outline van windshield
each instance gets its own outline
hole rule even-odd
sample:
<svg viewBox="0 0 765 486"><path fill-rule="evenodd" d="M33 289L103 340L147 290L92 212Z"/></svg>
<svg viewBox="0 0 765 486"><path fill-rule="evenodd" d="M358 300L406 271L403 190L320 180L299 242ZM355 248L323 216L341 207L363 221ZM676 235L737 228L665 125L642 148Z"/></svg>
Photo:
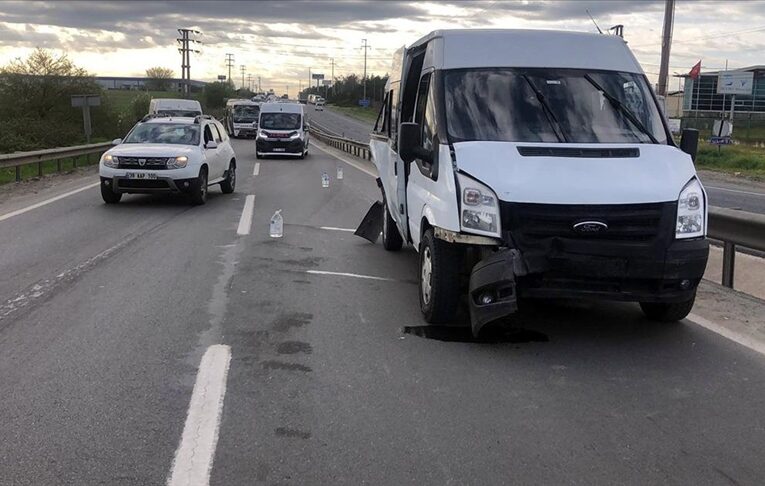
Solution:
<svg viewBox="0 0 765 486"><path fill-rule="evenodd" d="M126 137L123 143L147 143L170 144L195 145L199 144L199 125L162 123L142 123L135 126Z"/></svg>
<svg viewBox="0 0 765 486"><path fill-rule="evenodd" d="M294 113L262 113L260 119L260 127L265 129L286 130L295 130L301 128L301 118L300 114Z"/></svg>
<svg viewBox="0 0 765 486"><path fill-rule="evenodd" d="M632 73L581 70L575 69L522 69L498 68L491 69L447 71L444 78L446 114L449 135L454 142L465 141L555 142L587 143L668 143L660 115L644 76Z"/></svg>
<svg viewBox="0 0 765 486"><path fill-rule="evenodd" d="M157 114L169 117L190 117L192 118L202 114L200 111L193 110L171 109L165 109L161 110L157 110Z"/></svg>
<svg viewBox="0 0 765 486"><path fill-rule="evenodd" d="M233 119L235 123L250 122L257 121L260 110L259 106L251 105L235 105L233 111Z"/></svg>

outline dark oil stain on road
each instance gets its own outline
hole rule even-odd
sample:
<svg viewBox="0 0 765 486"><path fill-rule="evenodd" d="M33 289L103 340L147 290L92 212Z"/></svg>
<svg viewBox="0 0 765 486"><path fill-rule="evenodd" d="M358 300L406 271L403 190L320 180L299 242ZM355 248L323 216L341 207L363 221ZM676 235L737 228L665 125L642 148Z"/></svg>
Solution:
<svg viewBox="0 0 765 486"><path fill-rule="evenodd" d="M285 259L279 260L279 262L288 265L292 265L302 267L318 267L325 259L322 257L308 257L300 259Z"/></svg>
<svg viewBox="0 0 765 486"><path fill-rule="evenodd" d="M277 345L277 352L280 354L299 354L297 353L312 354L312 347L309 343L300 341L285 341Z"/></svg>
<svg viewBox="0 0 765 486"><path fill-rule="evenodd" d="M293 328L298 328L310 323L313 317L313 314L307 313L294 312L280 315L272 324L273 329L280 332L286 332Z"/></svg>
<svg viewBox="0 0 765 486"><path fill-rule="evenodd" d="M272 360L262 362L263 368L268 369L275 369L291 371L311 372L313 370L308 366L297 363L290 363Z"/></svg>
<svg viewBox="0 0 765 486"><path fill-rule="evenodd" d="M424 326L404 326L403 333L425 338L448 342L479 343L497 344L502 343L508 343L549 342L549 337L541 332L527 329L495 327L484 330L477 338L473 337L470 327L425 326Z"/></svg>
<svg viewBox="0 0 765 486"><path fill-rule="evenodd" d="M293 429L284 427L279 427L275 429L276 435L282 437L300 438L305 440L311 438L311 433L303 431L297 429Z"/></svg>

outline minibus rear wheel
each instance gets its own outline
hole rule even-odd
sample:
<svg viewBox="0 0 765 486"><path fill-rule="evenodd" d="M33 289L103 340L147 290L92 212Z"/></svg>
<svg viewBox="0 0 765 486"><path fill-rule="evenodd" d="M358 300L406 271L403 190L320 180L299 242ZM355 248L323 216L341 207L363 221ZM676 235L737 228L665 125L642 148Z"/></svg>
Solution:
<svg viewBox="0 0 765 486"><path fill-rule="evenodd" d="M383 215L382 238L384 248L389 251L397 251L401 249L403 245L403 239L399 232L394 220L393 219L390 214L387 203L387 198L383 197Z"/></svg>
<svg viewBox="0 0 765 486"><path fill-rule="evenodd" d="M652 320L660 322L675 322L684 319L689 314L693 307L695 300L695 296L688 301L673 303L640 302L640 306L646 317Z"/></svg>
<svg viewBox="0 0 765 486"><path fill-rule="evenodd" d="M420 262L419 295L421 310L426 321L431 324L445 323L451 321L455 316L458 306L460 294L460 283L461 253L456 245L447 242L436 238L432 229L427 229L423 235L420 245L419 258Z"/></svg>

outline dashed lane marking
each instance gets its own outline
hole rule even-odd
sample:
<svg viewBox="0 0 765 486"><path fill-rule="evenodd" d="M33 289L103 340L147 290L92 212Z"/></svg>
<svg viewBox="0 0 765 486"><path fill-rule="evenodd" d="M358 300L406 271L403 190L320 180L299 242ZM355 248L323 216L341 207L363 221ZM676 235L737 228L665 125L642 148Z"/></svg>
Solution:
<svg viewBox="0 0 765 486"><path fill-rule="evenodd" d="M347 228L329 227L325 226L321 226L320 229L324 230L333 231L346 232L350 232L352 233L356 231L355 229Z"/></svg>
<svg viewBox="0 0 765 486"><path fill-rule="evenodd" d="M258 162L257 161L254 165L253 172L252 176L257 176L259 175L260 167L260 163Z"/></svg>
<svg viewBox="0 0 765 486"><path fill-rule="evenodd" d="M208 486L217 443L231 355L230 347L222 344L209 346L202 358L197 375L180 443L175 456L167 482L168 486Z"/></svg>
<svg viewBox="0 0 765 486"><path fill-rule="evenodd" d="M394 282L398 280L396 279L373 276L360 274L341 272L323 271L313 270L309 270L305 272L313 275L336 276L363 279L373 280L380 281L389 281Z"/></svg>
<svg viewBox="0 0 765 486"><path fill-rule="evenodd" d="M45 200L21 209L0 215L0 222L25 213L57 201L86 190L99 186L101 182L97 182L59 195Z"/></svg>
<svg viewBox="0 0 765 486"><path fill-rule="evenodd" d="M237 230L237 235L247 235L250 233L254 208L254 203L255 195L247 195Z"/></svg>

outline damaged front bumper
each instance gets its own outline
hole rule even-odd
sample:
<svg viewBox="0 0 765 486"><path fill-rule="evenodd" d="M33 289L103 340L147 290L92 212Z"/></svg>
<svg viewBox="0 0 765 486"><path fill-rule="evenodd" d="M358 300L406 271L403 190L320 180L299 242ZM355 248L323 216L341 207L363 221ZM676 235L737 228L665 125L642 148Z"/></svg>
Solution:
<svg viewBox="0 0 765 486"><path fill-rule="evenodd" d="M682 302L692 299L706 266L709 249L708 240L702 239L673 241L663 252L645 252L628 245L590 245L586 248L579 243L567 246L565 239L560 239L543 251L538 250L522 252L516 249L501 248L475 265L472 270L468 296L473 333L477 335L485 324L517 312L517 298L585 298L642 302Z"/></svg>

